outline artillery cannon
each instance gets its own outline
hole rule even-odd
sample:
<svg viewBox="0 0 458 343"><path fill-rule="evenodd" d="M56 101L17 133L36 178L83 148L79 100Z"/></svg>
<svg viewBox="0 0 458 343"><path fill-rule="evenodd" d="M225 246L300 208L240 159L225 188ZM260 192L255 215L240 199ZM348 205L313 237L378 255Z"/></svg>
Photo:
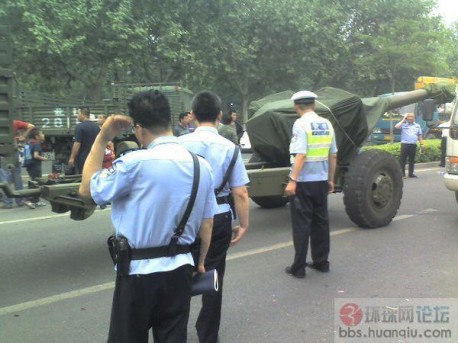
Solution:
<svg viewBox="0 0 458 343"><path fill-rule="evenodd" d="M360 98L343 90L327 87L316 92L319 97L317 103L317 113L329 119L335 128L337 144L339 148L335 181L335 192L344 192L344 202L347 213L352 221L361 227L374 228L389 224L399 208L402 195L403 182L398 162L393 156L381 150L371 150L360 152L360 148L381 115L388 110L429 98L442 102L453 98L453 91L445 86L435 85L426 89L413 91L386 97ZM253 201L262 207L269 208L283 206L289 201L283 194L289 171L289 144L293 125L297 117L290 97L293 92L284 92L252 102L251 110L254 114L246 124L254 152L252 158L246 165L250 180L249 193ZM10 197L26 197L34 195L40 195L51 203L53 211L59 213L71 211L71 219L82 220L88 218L94 211L96 206L93 202L79 197L78 192L80 175L55 178L29 182L29 189L21 191L12 191L7 184L0 184L0 188ZM132 142L121 141L116 148L120 152L132 149Z"/></svg>
<svg viewBox="0 0 458 343"><path fill-rule="evenodd" d="M347 214L354 223L365 228L374 228L384 226L390 223L399 208L402 196L403 179L398 161L391 155L381 150L359 151L381 115L390 110L426 99L433 99L438 103L444 103L453 99L453 89L448 85L428 85L424 89L381 97L361 98L340 89L327 87L314 92L318 95L316 112L331 121L335 130L338 149L335 182L335 192L344 192L344 202ZM247 166L250 179L249 193L253 201L263 208L272 208L285 205L288 200L283 194L290 168L289 159L289 145L294 122L297 118L290 96L294 93L288 91L269 96L252 103L250 109L251 117L247 123L247 129L254 153Z"/></svg>

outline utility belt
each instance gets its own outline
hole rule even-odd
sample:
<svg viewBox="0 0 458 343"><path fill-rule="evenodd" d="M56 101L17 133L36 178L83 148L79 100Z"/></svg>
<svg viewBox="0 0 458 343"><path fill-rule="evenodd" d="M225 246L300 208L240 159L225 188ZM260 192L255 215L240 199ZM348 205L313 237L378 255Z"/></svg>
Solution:
<svg viewBox="0 0 458 343"><path fill-rule="evenodd" d="M225 204L229 204L230 207L234 218L235 220L236 218L235 204L234 199L232 193L228 194L230 195L224 196L217 196L216 199L218 205Z"/></svg>
<svg viewBox="0 0 458 343"><path fill-rule="evenodd" d="M108 249L113 262L117 267L117 273L121 276L128 276L129 272L130 262L134 260L141 260L165 257L173 257L180 254L186 254L192 252L192 245L181 245L177 244L179 236L174 235L169 244L170 245L138 249L132 249L130 246L127 238L123 236L119 236L111 235L107 241Z"/></svg>

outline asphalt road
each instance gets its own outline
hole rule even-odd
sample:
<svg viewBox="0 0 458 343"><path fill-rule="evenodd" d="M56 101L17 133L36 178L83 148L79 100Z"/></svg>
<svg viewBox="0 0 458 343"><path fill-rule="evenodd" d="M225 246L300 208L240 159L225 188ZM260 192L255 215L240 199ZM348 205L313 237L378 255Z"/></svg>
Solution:
<svg viewBox="0 0 458 343"><path fill-rule="evenodd" d="M416 169L419 179L405 179L402 205L395 220L385 228L365 230L356 227L346 215L341 194L331 195L329 199L332 232L331 271L326 275L307 269L307 277L301 280L292 278L282 271L291 262L293 255L288 207L266 211L252 204L250 231L241 243L230 250L225 281L223 316L220 334L222 343L334 342L334 298L456 298L458 279L458 208L453 193L445 190L439 168ZM86 221L78 222L70 220L68 214L56 215L50 213L49 206L32 210L21 208L0 211L0 272L0 343L106 342L113 289L114 272L105 245L106 237L112 232L109 209L98 211ZM189 327L189 342L197 343L194 327L200 299L193 298Z"/></svg>

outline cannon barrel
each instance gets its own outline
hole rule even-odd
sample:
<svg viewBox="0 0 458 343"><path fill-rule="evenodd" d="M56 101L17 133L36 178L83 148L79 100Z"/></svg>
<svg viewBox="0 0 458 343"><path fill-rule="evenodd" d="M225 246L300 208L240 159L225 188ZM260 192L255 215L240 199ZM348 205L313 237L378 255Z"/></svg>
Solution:
<svg viewBox="0 0 458 343"><path fill-rule="evenodd" d="M407 105L421 101L426 99L430 96L428 92L423 89L419 89L421 90L417 90L409 92L405 92L391 95L387 97L386 111L401 107Z"/></svg>

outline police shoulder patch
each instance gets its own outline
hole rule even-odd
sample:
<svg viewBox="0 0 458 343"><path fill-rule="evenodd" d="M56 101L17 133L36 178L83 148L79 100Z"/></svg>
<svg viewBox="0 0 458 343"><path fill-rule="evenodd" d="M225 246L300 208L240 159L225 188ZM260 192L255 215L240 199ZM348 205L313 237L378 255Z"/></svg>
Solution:
<svg viewBox="0 0 458 343"><path fill-rule="evenodd" d="M105 178L116 173L116 167L117 166L113 165L111 167L107 169L103 169L100 174L99 177L101 178Z"/></svg>

